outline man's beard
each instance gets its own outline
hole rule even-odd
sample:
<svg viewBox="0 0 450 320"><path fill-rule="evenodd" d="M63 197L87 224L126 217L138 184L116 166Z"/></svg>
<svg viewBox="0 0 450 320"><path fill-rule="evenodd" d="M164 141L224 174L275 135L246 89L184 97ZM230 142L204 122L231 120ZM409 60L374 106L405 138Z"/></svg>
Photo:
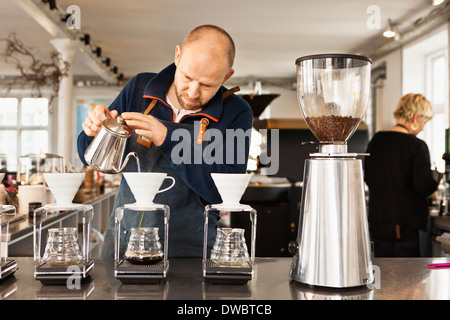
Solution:
<svg viewBox="0 0 450 320"><path fill-rule="evenodd" d="M202 108L204 104L200 104L202 103L198 100L193 100L199 103L195 105L188 105L184 102L182 94L180 94L178 90L176 85L174 84L175 93L179 104L186 110L196 110Z"/></svg>

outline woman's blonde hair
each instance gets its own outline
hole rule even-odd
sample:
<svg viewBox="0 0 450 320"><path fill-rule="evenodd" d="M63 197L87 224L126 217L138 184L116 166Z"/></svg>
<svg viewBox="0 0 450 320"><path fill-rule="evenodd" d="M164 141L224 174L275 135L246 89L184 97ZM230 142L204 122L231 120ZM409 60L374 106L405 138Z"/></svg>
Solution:
<svg viewBox="0 0 450 320"><path fill-rule="evenodd" d="M395 110L394 109L393 115L396 120L402 120L408 123L412 121L415 115L425 118L431 119L433 116L433 112L432 107L430 103L423 95L419 94L409 93L400 98L400 99Z"/></svg>

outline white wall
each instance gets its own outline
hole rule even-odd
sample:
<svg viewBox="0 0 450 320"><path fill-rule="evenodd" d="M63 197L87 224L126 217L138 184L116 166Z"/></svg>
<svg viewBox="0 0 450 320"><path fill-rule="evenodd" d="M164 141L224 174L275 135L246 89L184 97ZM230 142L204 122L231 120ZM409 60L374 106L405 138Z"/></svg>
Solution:
<svg viewBox="0 0 450 320"><path fill-rule="evenodd" d="M280 96L273 100L271 104L267 107L263 113L261 114L260 119L299 119L303 119L298 103L297 96L296 88L290 89L280 87L270 86L263 86L263 93L268 94L280 94Z"/></svg>
<svg viewBox="0 0 450 320"><path fill-rule="evenodd" d="M375 131L385 130L395 124L392 115L398 101L402 95L411 92L425 94L425 84L426 78L425 71L424 56L430 52L436 49L439 45L444 46L448 43L447 34L441 32L447 30L448 26L446 24L410 44L391 53L373 62L373 68L375 68L383 63L386 63L386 78L383 88L378 90L376 112L376 126Z"/></svg>
<svg viewBox="0 0 450 320"><path fill-rule="evenodd" d="M83 99L87 100L94 99L109 99L113 100L120 92L122 88L114 86L109 87L74 87L73 102L73 106L72 115L74 124L72 133L74 137L74 142L72 148L72 157L71 161L66 162L76 168L81 168L83 165L78 155L77 148L77 136L75 123L77 119L76 111L77 103L76 104L77 99Z"/></svg>
<svg viewBox="0 0 450 320"><path fill-rule="evenodd" d="M396 105L402 94L402 50L400 49L389 54L384 57L373 62L372 67L376 68L384 63L386 66L386 78L383 86L381 89L377 89L377 104L375 110L375 132L382 130L385 130L395 125L392 114Z"/></svg>

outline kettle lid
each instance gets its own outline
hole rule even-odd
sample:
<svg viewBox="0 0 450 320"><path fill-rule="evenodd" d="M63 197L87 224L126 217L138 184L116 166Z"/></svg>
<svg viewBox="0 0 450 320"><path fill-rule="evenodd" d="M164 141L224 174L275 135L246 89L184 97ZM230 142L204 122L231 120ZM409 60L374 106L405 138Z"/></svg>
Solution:
<svg viewBox="0 0 450 320"><path fill-rule="evenodd" d="M132 135L132 130L121 116L116 117L118 118L109 118L105 120L102 122L102 126L109 132L115 135L126 137L128 137Z"/></svg>

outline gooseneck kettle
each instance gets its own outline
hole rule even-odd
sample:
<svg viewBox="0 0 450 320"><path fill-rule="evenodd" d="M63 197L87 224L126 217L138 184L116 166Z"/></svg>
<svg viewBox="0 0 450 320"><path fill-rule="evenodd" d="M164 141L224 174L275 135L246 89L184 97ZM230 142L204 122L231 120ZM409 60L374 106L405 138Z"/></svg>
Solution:
<svg viewBox="0 0 450 320"><path fill-rule="evenodd" d="M92 169L97 170L104 173L115 174L122 172L127 164L131 155L137 159L138 159L137 153L131 152L123 159L127 139L132 135L132 130L121 116L116 117L103 120L101 128L86 150L84 156L86 161Z"/></svg>

